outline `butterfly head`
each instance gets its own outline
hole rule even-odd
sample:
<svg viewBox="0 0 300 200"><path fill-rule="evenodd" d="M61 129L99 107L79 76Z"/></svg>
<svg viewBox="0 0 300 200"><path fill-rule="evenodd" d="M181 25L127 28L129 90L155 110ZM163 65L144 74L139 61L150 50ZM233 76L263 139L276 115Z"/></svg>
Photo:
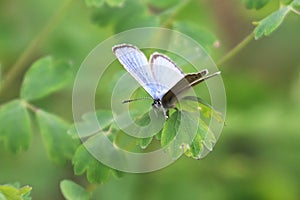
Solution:
<svg viewBox="0 0 300 200"><path fill-rule="evenodd" d="M153 107L158 109L162 107L162 104L160 99L154 99L154 102L152 104Z"/></svg>

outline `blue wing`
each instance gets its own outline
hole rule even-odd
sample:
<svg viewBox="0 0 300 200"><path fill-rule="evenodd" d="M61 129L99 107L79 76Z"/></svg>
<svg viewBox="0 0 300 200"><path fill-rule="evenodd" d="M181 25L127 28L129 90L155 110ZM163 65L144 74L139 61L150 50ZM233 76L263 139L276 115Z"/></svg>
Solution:
<svg viewBox="0 0 300 200"><path fill-rule="evenodd" d="M117 45L112 48L113 52L116 56L125 69L130 73L147 92L151 95L153 99L157 98L156 93L158 88L157 83L154 79L148 62L146 56L136 47L132 45L126 44L119 44L121 45Z"/></svg>

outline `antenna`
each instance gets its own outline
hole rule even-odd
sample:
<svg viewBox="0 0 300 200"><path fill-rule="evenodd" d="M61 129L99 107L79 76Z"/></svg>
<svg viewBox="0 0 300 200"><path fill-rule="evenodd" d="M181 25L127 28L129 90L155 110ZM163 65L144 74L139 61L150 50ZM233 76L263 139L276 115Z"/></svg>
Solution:
<svg viewBox="0 0 300 200"><path fill-rule="evenodd" d="M134 101L143 100L154 100L152 98L148 97L142 97L140 98L133 99L127 100L125 100L121 103L129 103Z"/></svg>

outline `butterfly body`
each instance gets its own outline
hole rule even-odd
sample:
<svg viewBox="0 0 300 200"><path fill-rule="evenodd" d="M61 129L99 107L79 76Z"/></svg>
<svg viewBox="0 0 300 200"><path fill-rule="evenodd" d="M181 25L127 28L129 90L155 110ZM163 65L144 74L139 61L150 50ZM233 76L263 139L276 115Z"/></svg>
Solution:
<svg viewBox="0 0 300 200"><path fill-rule="evenodd" d="M207 76L208 72L206 69L196 73L184 74L181 70L170 58L163 54L155 52L149 57L149 62L144 54L136 47L132 45L128 44L121 44L113 47L112 49L114 53L120 62L123 66L137 81L151 96L153 100L152 107L155 109L161 110L164 112L165 118L168 118L168 110L171 108L175 108L175 105L182 94L186 91L191 87L198 84L207 79L216 75L220 74L220 72L215 73Z"/></svg>

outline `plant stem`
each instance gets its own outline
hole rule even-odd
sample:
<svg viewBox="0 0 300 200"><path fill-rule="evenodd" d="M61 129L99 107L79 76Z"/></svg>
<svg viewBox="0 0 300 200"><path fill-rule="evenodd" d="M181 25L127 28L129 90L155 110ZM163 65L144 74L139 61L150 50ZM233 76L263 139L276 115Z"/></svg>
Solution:
<svg viewBox="0 0 300 200"><path fill-rule="evenodd" d="M2 87L0 89L0 98L4 96L10 88L13 83L17 77L29 67L29 63L39 47L45 40L49 34L57 25L61 20L61 19L64 15L71 4L71 0L65 0L65 1L58 10L48 22L37 36L37 37L33 39L25 50L7 73L4 78L2 83Z"/></svg>
<svg viewBox="0 0 300 200"><path fill-rule="evenodd" d="M252 32L246 37L238 44L224 56L220 59L217 63L218 66L222 65L233 57L250 42L254 39L254 33Z"/></svg>
<svg viewBox="0 0 300 200"><path fill-rule="evenodd" d="M29 110L30 110L35 113L38 112L39 108L35 106L32 104L31 104L28 102L24 100L23 101L23 102Z"/></svg>
<svg viewBox="0 0 300 200"><path fill-rule="evenodd" d="M291 8L290 8L295 14L300 15L300 12L299 11L295 9L291 6Z"/></svg>

